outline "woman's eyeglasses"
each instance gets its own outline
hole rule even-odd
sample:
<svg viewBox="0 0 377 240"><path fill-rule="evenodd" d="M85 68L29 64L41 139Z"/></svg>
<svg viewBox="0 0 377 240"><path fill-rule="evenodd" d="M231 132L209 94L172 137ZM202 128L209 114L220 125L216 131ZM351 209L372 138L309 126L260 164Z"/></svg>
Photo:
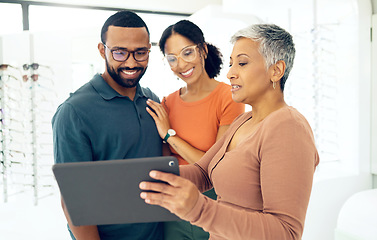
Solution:
<svg viewBox="0 0 377 240"><path fill-rule="evenodd" d="M178 58L180 58L185 61L187 62L191 62L195 60L197 55L196 51L197 45L192 45L194 46L188 46L182 49L179 55L177 56L173 54L167 54L165 57L171 68L176 67L178 64Z"/></svg>
<svg viewBox="0 0 377 240"><path fill-rule="evenodd" d="M114 60L119 62L123 62L127 60L131 54L132 54L135 61L140 62L146 61L148 59L150 50L147 48L142 48L135 51L130 51L126 49L122 48L118 48L112 49L105 44L103 42L103 44L111 53Z"/></svg>

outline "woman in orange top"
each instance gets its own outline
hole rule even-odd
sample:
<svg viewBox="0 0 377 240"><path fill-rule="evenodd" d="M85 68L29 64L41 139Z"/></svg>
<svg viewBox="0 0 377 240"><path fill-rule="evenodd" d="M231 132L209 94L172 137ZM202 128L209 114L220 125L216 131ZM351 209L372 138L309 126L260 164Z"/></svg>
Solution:
<svg viewBox="0 0 377 240"><path fill-rule="evenodd" d="M161 105L149 99L148 104L153 111L147 109L155 121L161 138L169 144L171 151L178 159L181 165L196 163L206 152L223 134L235 118L246 110L243 104L237 103L232 100L230 85L218 81L214 79L219 73L222 65L222 55L216 47L206 42L202 32L198 26L188 20L182 20L170 26L163 32L159 44L161 50L174 73L185 82L186 86L176 91L164 98ZM186 222L165 223L165 239L208 239L208 234L199 228ZM212 190L204 194L215 199L216 193Z"/></svg>

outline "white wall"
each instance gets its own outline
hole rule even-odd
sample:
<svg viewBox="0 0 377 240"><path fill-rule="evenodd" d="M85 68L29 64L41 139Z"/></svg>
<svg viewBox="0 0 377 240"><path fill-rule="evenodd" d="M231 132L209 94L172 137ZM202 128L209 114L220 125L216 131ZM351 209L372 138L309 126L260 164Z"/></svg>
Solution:
<svg viewBox="0 0 377 240"><path fill-rule="evenodd" d="M372 125L373 129L372 129L374 138L372 140L372 149L377 149L377 118L377 100L375 97L373 101L372 109L374 116L372 119L373 120ZM376 66L377 62L377 33L376 35L377 29L377 16L374 16L374 33L373 31L374 37L374 43L373 52L374 54L372 62L374 64L371 66ZM374 188L377 188L377 152L375 151L372 155L372 160L374 164L373 168L374 168L374 178L373 184ZM377 94L377 72L376 68L373 68L373 80L372 80L374 84L373 90L372 90L374 94ZM373 12L373 14L377 14L377 0L371 0L372 4Z"/></svg>
<svg viewBox="0 0 377 240"><path fill-rule="evenodd" d="M359 191L371 188L371 181L370 174L360 174L358 175L341 177L323 180L318 181L314 183L311 197L307 213L304 231L303 240L329 240L334 239L334 230L336 229L338 216L342 206L350 196Z"/></svg>
<svg viewBox="0 0 377 240"><path fill-rule="evenodd" d="M358 139L354 139L354 143L358 144L359 150L358 158L359 170L357 174L319 180L314 183L313 190L308 210L303 239L308 240L326 240L334 239L334 230L336 229L339 212L346 200L356 193L368 189L372 188L372 177L370 173L370 154L371 150L370 139L370 122L371 116L370 112L371 102L370 103L371 69L370 57L371 55L370 38L371 4L370 0L358 0L359 18L359 41L358 46L359 50L358 59L359 65L354 67L359 68L358 89L359 101L358 106L359 112L349 114L358 114Z"/></svg>
<svg viewBox="0 0 377 240"><path fill-rule="evenodd" d="M374 187L377 188L377 132L377 69L376 67L372 67L372 71L371 98L371 110L372 118L371 116L372 130L371 128L372 139L371 143L372 149L371 155L372 163L372 173L376 174L375 177L375 182ZM372 66L377 66L377 14L374 14L372 20L372 28L373 26L372 37L373 41L372 42Z"/></svg>

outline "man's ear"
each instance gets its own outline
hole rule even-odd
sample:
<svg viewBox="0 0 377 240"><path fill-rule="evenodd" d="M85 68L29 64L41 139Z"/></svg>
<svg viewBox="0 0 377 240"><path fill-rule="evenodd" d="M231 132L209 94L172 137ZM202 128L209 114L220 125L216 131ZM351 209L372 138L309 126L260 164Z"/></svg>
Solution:
<svg viewBox="0 0 377 240"><path fill-rule="evenodd" d="M104 44L102 43L98 43L98 48L99 52L103 59L106 59L105 48Z"/></svg>
<svg viewBox="0 0 377 240"><path fill-rule="evenodd" d="M274 63L273 69L273 73L271 77L271 81L276 82L280 81L280 80L284 75L286 67L286 65L284 61L283 60L279 60L275 65Z"/></svg>

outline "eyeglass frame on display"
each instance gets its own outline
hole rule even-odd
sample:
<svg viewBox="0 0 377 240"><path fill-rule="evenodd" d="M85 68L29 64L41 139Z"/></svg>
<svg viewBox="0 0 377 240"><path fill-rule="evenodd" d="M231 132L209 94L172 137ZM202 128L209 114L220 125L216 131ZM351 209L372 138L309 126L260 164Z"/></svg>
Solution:
<svg viewBox="0 0 377 240"><path fill-rule="evenodd" d="M39 64L37 63L34 63L30 64L23 64L23 70L27 71L27 70L31 69L36 70L39 68Z"/></svg>
<svg viewBox="0 0 377 240"><path fill-rule="evenodd" d="M15 69L16 70L20 72L19 68L16 67L9 64L0 64L0 70L1 72L5 71L9 68ZM1 78L4 76L7 76L9 81L10 78L16 79L14 80L19 80L18 78L10 74L0 74L0 81L3 80L4 82L6 81Z"/></svg>
<svg viewBox="0 0 377 240"><path fill-rule="evenodd" d="M8 67L18 70L18 68L13 66L9 64L0 64L0 70L2 71L7 70Z"/></svg>
<svg viewBox="0 0 377 240"><path fill-rule="evenodd" d="M30 74L30 78L35 82L38 81L39 77L39 74L33 74L31 76ZM29 75L25 74L22 76L24 82L27 82L29 79Z"/></svg>
<svg viewBox="0 0 377 240"><path fill-rule="evenodd" d="M52 90L53 92L53 89L52 89L54 86L55 85L53 79L44 76L44 75L33 73L35 74L28 75L26 74L22 75L23 82L26 82L31 78L33 82L38 82L38 86L44 88L48 90ZM42 78L44 80L48 80L50 86L45 85L46 82L44 82L41 86L39 78Z"/></svg>
<svg viewBox="0 0 377 240"><path fill-rule="evenodd" d="M43 67L51 70L52 69L48 66L39 64L40 63L32 63L30 64L23 64L23 66L22 66L24 71L28 71L30 69L34 70L34 71L39 69L39 67Z"/></svg>

